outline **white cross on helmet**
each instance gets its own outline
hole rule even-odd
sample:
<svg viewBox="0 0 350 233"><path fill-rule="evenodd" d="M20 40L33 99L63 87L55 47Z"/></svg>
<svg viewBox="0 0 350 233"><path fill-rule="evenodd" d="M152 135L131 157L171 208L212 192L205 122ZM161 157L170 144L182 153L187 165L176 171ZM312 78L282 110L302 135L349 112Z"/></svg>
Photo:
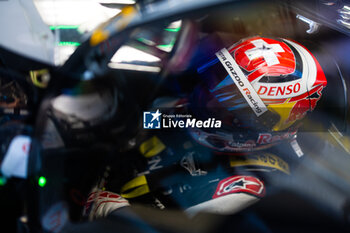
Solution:
<svg viewBox="0 0 350 233"><path fill-rule="evenodd" d="M246 51L245 53L249 59L250 60L257 59L255 58L263 57L266 62L268 66L273 66L271 65L279 64L279 61L277 57L276 53L281 52L285 52L281 45L277 44L269 44L265 42L265 41L261 39L256 39L258 40L254 40L250 42L255 45L255 46L256 47Z"/></svg>

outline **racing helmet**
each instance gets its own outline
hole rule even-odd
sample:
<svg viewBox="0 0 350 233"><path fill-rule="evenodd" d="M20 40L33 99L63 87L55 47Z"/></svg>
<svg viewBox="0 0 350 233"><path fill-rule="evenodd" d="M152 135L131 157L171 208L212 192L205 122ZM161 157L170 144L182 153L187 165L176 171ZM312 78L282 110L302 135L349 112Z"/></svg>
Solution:
<svg viewBox="0 0 350 233"><path fill-rule="evenodd" d="M218 51L212 59L198 68L198 72L203 82L196 87L190 99L191 108L195 117L202 119L214 118L222 122L221 128L196 128L190 130L191 136L199 143L219 151L234 152L240 152L251 151L268 148L282 141L294 138L302 120L308 111L312 111L321 97L323 88L327 85L327 81L321 66L311 52L302 45L290 39L261 37L257 36L241 40L229 48Z"/></svg>

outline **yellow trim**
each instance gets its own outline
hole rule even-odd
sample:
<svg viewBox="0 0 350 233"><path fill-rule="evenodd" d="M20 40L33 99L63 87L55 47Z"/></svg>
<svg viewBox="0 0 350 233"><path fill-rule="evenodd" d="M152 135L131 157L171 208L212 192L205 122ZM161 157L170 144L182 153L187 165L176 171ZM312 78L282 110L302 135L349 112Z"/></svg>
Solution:
<svg viewBox="0 0 350 233"><path fill-rule="evenodd" d="M295 121L290 121L288 120L290 115L290 113L296 103L297 102L285 102L287 103L279 104L269 104L267 108L271 111L277 113L280 117L280 121L275 124L273 128L273 131L280 131L286 129L292 125Z"/></svg>
<svg viewBox="0 0 350 233"><path fill-rule="evenodd" d="M135 178L126 183L121 189L121 196L125 198L133 198L144 195L145 194L150 192L147 182L146 178L144 175Z"/></svg>
<svg viewBox="0 0 350 233"><path fill-rule="evenodd" d="M101 29L96 29L98 30L94 31L90 39L90 44L91 46L95 46L99 44L107 39L108 39L109 35L109 32Z"/></svg>
<svg viewBox="0 0 350 233"><path fill-rule="evenodd" d="M141 153L144 157L149 158L154 156L160 153L164 150L166 149L166 147L158 137L154 136L153 137L147 140L140 145L139 149Z"/></svg>
<svg viewBox="0 0 350 233"><path fill-rule="evenodd" d="M135 8L131 6L128 6L123 8L121 12L117 15L115 17L116 21L115 22L114 27L119 31L123 29L129 24L136 14L137 12ZM99 44L109 38L111 31L106 29L107 24L106 23L98 27L93 33L90 39L90 44L91 46L95 46Z"/></svg>
<svg viewBox="0 0 350 233"><path fill-rule="evenodd" d="M121 12L122 15L127 16L133 14L135 11L134 7L130 6L127 6L123 8Z"/></svg>
<svg viewBox="0 0 350 233"><path fill-rule="evenodd" d="M44 69L40 70L34 70L29 72L30 77L33 84L38 87L41 88L46 88L50 80L50 78L49 71L47 69ZM39 78L40 76L42 80L37 79Z"/></svg>
<svg viewBox="0 0 350 233"><path fill-rule="evenodd" d="M126 6L128 7L124 7L118 17L119 17L118 21L116 21L115 27L117 30L121 30L125 28L132 20L136 14L137 13L136 9L132 6Z"/></svg>
<svg viewBox="0 0 350 233"><path fill-rule="evenodd" d="M273 154L269 153L263 153L265 154L250 155L243 157L243 158L235 156L236 157L231 157L230 162L230 167L247 166L261 166L265 167L274 168L287 174L291 174L290 173L289 165L284 160L277 156Z"/></svg>

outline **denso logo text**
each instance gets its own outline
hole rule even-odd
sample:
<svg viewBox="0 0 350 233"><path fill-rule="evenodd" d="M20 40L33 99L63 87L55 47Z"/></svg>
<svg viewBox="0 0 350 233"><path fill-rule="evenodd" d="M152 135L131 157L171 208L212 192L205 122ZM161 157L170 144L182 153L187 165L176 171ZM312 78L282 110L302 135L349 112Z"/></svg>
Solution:
<svg viewBox="0 0 350 233"><path fill-rule="evenodd" d="M296 84L292 84L283 86L267 86L261 85L257 93L260 95L274 96L278 96L289 95L294 94L299 92L301 88L300 83L294 83Z"/></svg>

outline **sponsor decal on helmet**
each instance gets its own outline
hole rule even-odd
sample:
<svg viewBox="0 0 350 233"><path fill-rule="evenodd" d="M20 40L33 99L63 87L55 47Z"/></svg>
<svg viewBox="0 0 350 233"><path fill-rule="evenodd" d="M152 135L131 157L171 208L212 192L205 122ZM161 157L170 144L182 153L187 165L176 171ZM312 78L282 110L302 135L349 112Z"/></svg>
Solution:
<svg viewBox="0 0 350 233"><path fill-rule="evenodd" d="M288 132L279 134L263 133L260 133L257 140L257 144L268 144L280 141L287 139L289 139L293 138L296 134L298 132L294 131L290 131L292 132Z"/></svg>
<svg viewBox="0 0 350 233"><path fill-rule="evenodd" d="M260 85L259 89L257 93L260 95L274 96L283 97L288 97L289 95L293 95L300 92L301 87L299 81L298 83L286 85L278 85L274 86L270 85L269 86L265 85Z"/></svg>
<svg viewBox="0 0 350 233"><path fill-rule="evenodd" d="M319 86L310 91L310 92L308 97L298 100L291 110L290 114L289 115L288 121L294 121L300 119L301 119L306 115L307 111L313 111L322 94L323 86Z"/></svg>
<svg viewBox="0 0 350 233"><path fill-rule="evenodd" d="M212 198L217 198L226 195L236 193L246 193L251 194L258 197L263 197L265 194L265 188L263 182L258 179L258 178L250 176L232 176L230 177L220 181L214 194Z"/></svg>
<svg viewBox="0 0 350 233"><path fill-rule="evenodd" d="M228 51L225 48L216 53L216 55L228 73L247 102L254 112L258 117L268 110L265 105L242 71L239 66Z"/></svg>

